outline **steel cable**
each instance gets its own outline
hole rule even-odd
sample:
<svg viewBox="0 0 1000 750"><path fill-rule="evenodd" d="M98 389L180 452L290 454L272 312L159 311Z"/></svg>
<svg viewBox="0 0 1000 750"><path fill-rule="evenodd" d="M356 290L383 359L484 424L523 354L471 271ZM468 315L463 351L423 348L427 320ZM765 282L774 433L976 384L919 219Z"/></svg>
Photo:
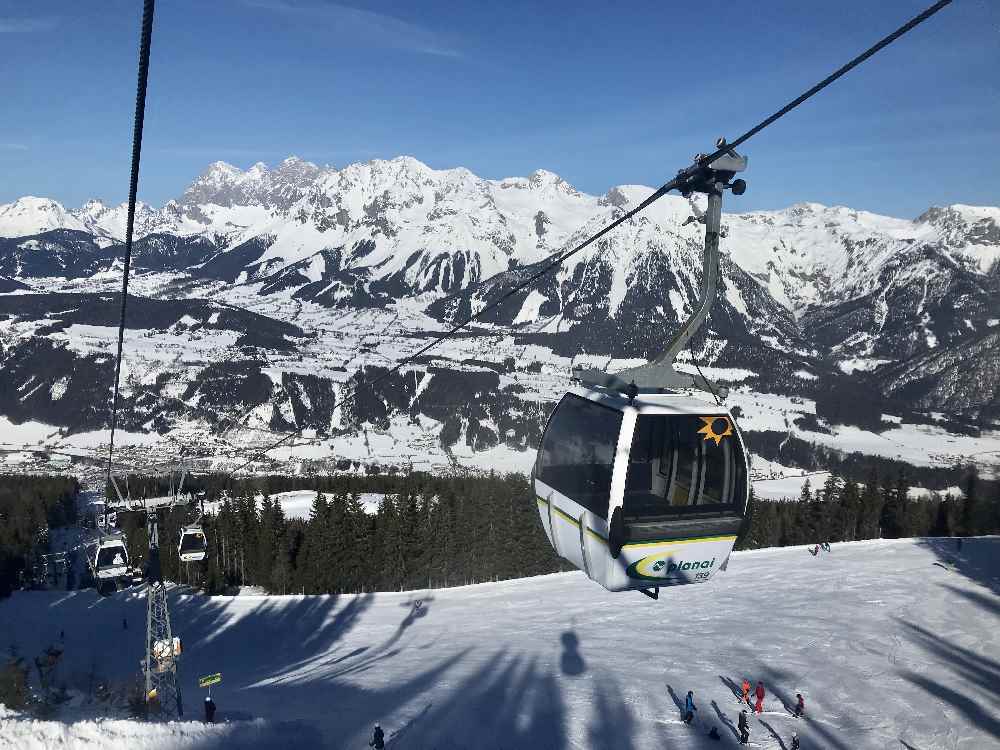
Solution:
<svg viewBox="0 0 1000 750"><path fill-rule="evenodd" d="M137 88L134 121L130 182L124 259L120 321L118 335L111 419L107 474L107 483L111 482L115 433L118 419L119 388L127 303L128 285L132 248L143 128L154 8L154 0L145 0L142 15Z"/></svg>

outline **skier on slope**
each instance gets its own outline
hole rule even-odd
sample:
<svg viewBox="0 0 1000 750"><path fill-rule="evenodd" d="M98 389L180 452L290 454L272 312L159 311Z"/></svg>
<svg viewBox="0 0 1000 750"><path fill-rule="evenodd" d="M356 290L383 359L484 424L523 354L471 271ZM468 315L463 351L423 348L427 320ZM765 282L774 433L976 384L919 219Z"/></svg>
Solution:
<svg viewBox="0 0 1000 750"><path fill-rule="evenodd" d="M384 750L385 746L384 737L384 732L377 721L374 726L372 741L369 742L369 746L377 750Z"/></svg>
<svg viewBox="0 0 1000 750"><path fill-rule="evenodd" d="M738 726L740 733L740 744L745 745L749 744L749 735L750 731L746 709L742 709L738 721Z"/></svg>
<svg viewBox="0 0 1000 750"><path fill-rule="evenodd" d="M799 718L803 716L805 708L804 699L801 693L796 693L796 697L797 701L794 712L794 717Z"/></svg>
<svg viewBox="0 0 1000 750"><path fill-rule="evenodd" d="M800 744L799 739L797 733L793 733L791 740L790 746L789 750L800 750Z"/></svg>
<svg viewBox="0 0 1000 750"><path fill-rule="evenodd" d="M742 701L749 706L751 702L750 699L751 684L748 679L744 678L742 684Z"/></svg>
<svg viewBox="0 0 1000 750"><path fill-rule="evenodd" d="M214 723L214 718L216 711L216 705L210 696L206 696L204 704L205 720L206 723Z"/></svg>
<svg viewBox="0 0 1000 750"><path fill-rule="evenodd" d="M695 707L692 691L688 691L685 702L685 712L684 719L685 723L690 724L694 718L694 714L697 710L696 705Z"/></svg>
<svg viewBox="0 0 1000 750"><path fill-rule="evenodd" d="M757 683L755 691L756 702L755 707L755 712L758 714L762 713L763 709L763 703L765 695L765 690L763 682L759 680Z"/></svg>

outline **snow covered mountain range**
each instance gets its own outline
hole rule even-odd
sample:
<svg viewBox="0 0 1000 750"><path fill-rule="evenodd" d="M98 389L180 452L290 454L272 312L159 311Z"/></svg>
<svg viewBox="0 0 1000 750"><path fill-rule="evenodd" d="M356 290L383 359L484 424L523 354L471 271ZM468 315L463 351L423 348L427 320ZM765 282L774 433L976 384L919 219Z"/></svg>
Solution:
<svg viewBox="0 0 1000 750"><path fill-rule="evenodd" d="M272 170L260 163L245 171L216 161L173 202L137 209L129 335L126 340L125 426L144 444L157 435L196 440L213 455L268 438L266 431L306 426L315 440L273 458L375 458L381 434L387 456L427 456L523 464L572 362L620 367L656 353L692 308L700 280L703 228L684 221L704 206L670 195L495 312L486 324L423 358L409 374L385 381L344 412L336 406L352 375L378 372L459 316L481 308L551 255L590 234L651 193L650 187L620 186L599 197L581 193L550 171L497 181L480 178L465 169L434 170L409 156L334 169L290 157ZM933 207L912 221L805 202L780 211L724 214L722 284L705 333L692 350L706 373L730 384L751 429L799 432L807 439L913 459L905 450L844 442L836 415L877 403L898 420L974 440L941 461L974 454L1000 423L1000 207ZM101 430L113 372L108 363L118 313L116 295L127 210L92 201L72 211L49 199L26 197L0 207L0 409L17 445L65 443L72 436ZM20 441L27 421L53 425Z"/></svg>

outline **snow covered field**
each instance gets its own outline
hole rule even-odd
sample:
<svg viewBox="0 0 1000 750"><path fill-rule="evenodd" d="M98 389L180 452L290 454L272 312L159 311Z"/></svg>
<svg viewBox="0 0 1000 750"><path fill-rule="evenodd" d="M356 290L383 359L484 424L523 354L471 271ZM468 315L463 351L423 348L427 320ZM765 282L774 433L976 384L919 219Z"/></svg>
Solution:
<svg viewBox="0 0 1000 750"><path fill-rule="evenodd" d="M175 594L172 605L174 627L186 644L180 673L189 719L197 718L204 692L196 687L197 676L220 671L224 680L212 692L226 723L209 727L190 721L164 726L88 716L85 705L65 709L61 721L39 722L0 712L0 748L143 746L147 748L297 747L364 748L374 720L385 726L390 748L713 748L734 746L738 705L729 686L745 677L766 682L765 714L751 721L751 739L758 747L786 749L793 730L800 732L803 749L907 748L960 750L997 747L1000 742L1000 538L967 540L960 554L951 540L901 540L842 544L815 558L800 547L734 554L728 573L705 585L665 590L657 603L636 594L608 594L577 572L438 591L331 597L201 597ZM0 644L33 655L67 631L62 675L84 674L95 659L108 678L124 678L139 666L144 599L126 592L105 599L83 592L19 593L0 603ZM699 709L695 727L681 724L677 705L691 689ZM795 721L787 712L797 691L804 693L809 718ZM714 724L724 737L718 744L705 737Z"/></svg>
<svg viewBox="0 0 1000 750"><path fill-rule="evenodd" d="M287 518L309 519L311 509L316 497L316 492L312 490L294 490L270 495L271 500L280 504ZM373 515L377 512L379 504L386 495L378 493L360 493L359 500L366 512ZM221 501L205 503L205 510L209 513L217 513L222 505ZM325 500L330 501L335 496L331 493L323 493ZM257 494L256 499L259 504L263 498L263 495Z"/></svg>

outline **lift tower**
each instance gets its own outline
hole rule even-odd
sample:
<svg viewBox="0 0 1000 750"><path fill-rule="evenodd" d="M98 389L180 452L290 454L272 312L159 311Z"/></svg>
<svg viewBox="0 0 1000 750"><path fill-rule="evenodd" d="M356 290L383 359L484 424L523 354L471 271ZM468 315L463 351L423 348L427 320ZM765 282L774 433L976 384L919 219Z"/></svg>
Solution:
<svg viewBox="0 0 1000 750"><path fill-rule="evenodd" d="M175 637L171 628L166 586L162 574L159 533L159 512L177 505L187 472L183 471L175 488L172 475L170 493L167 497L144 498L136 503L127 492L124 497L115 478L111 476L111 483L121 506L130 510L141 510L145 513L149 550L144 572L147 589L147 610L145 643L142 664L145 681L145 696L147 717L164 719L179 718L183 715L182 697L177 681L177 666L181 651L181 640Z"/></svg>
<svg viewBox="0 0 1000 750"><path fill-rule="evenodd" d="M177 664L181 649L180 641L174 637L171 628L166 587L162 577L158 531L158 506L147 507L147 528L149 540L149 556L146 573L147 585L147 610L146 653L144 661L146 700L148 714L165 719L178 718L183 715L181 692L177 682Z"/></svg>

